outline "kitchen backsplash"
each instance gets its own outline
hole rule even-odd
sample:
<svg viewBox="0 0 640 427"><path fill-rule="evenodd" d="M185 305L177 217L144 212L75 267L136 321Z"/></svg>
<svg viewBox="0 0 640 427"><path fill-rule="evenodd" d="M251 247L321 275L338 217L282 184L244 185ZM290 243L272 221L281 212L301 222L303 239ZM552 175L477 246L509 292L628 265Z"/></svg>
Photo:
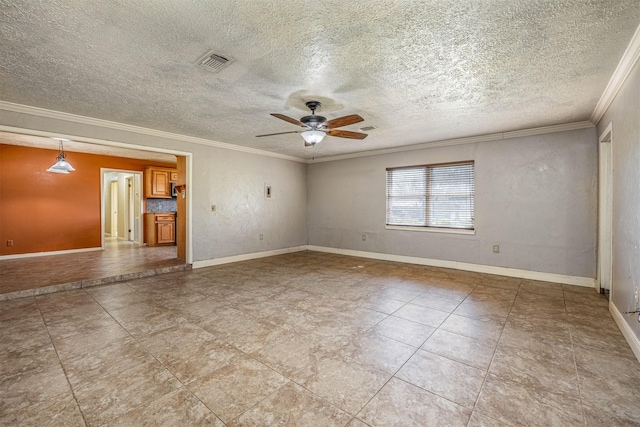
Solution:
<svg viewBox="0 0 640 427"><path fill-rule="evenodd" d="M146 212L152 213L157 212L177 212L177 201L176 197L171 199L146 199Z"/></svg>

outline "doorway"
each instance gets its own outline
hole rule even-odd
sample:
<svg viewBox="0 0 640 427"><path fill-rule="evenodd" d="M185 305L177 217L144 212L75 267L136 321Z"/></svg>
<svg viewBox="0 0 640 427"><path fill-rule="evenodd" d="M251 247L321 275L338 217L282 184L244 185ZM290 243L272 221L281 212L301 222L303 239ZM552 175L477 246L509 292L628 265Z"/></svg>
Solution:
<svg viewBox="0 0 640 427"><path fill-rule="evenodd" d="M612 279L612 229L613 207L613 195L612 136L612 123L610 123L599 138L599 151L598 206L598 258L597 273L599 289L600 294L609 292L609 299L613 298Z"/></svg>
<svg viewBox="0 0 640 427"><path fill-rule="evenodd" d="M105 249L105 239L130 242L137 245L142 245L141 217L142 213L142 200L141 196L142 172L137 171L115 170L101 168L102 237L102 248Z"/></svg>

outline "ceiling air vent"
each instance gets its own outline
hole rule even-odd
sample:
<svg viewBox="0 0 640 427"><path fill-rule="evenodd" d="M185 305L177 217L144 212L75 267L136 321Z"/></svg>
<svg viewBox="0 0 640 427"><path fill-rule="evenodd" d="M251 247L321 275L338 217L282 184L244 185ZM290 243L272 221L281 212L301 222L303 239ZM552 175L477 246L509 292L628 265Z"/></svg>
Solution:
<svg viewBox="0 0 640 427"><path fill-rule="evenodd" d="M226 67L232 63L234 59L220 55L212 51L209 52L197 61L195 64L202 68L215 73L219 72Z"/></svg>
<svg viewBox="0 0 640 427"><path fill-rule="evenodd" d="M376 127L374 126L367 126L360 128L360 131L366 132L369 131L376 129Z"/></svg>

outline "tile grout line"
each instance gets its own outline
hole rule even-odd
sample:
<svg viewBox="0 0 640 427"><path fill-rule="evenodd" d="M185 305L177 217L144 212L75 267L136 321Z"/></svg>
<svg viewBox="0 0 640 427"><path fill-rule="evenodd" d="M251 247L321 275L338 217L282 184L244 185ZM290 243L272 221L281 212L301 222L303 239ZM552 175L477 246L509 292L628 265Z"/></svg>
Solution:
<svg viewBox="0 0 640 427"><path fill-rule="evenodd" d="M491 360L487 369L482 383L480 387L473 406L472 413L476 410L477 405L485 385L496 355L499 346L506 326L506 322L513 309L519 293L522 286L522 280L520 280L517 291L508 313L504 320L505 322L502 328L495 347ZM479 413L493 420L493 417L486 415L481 412ZM470 420L467 424L471 423L471 418ZM502 422L504 421L497 420L496 421Z"/></svg>
<svg viewBox="0 0 640 427"><path fill-rule="evenodd" d="M77 407L84 422L85 426L89 426L84 413L80 405L77 397L73 387L70 381L66 370L59 355L58 350L55 345L52 338L47 324L37 299L35 295L33 297L41 317L42 322L45 327L48 336L51 344L56 354L60 367L62 370L64 375Z"/></svg>
<svg viewBox="0 0 640 427"><path fill-rule="evenodd" d="M418 353L426 342L440 327L451 315L454 312L450 312L437 328L435 328L433 332L418 346L417 345L416 349L407 359L391 376L380 388L358 411L354 416L354 418L357 418L358 414L374 399L391 380L394 379L402 381L412 386L416 387L429 393L439 397L452 403L459 406L464 407L455 402L451 401L451 400L431 391L427 390L420 386L416 385L396 376L399 371ZM403 307L409 303L428 291L426 290L415 297L410 301L406 303ZM462 302L457 305L459 306ZM391 316L390 314L387 318ZM403 320L408 320L407 318ZM414 323L419 323L418 321ZM429 326L428 324L424 326ZM427 308L429 307L424 307ZM380 321L379 323L383 320Z"/></svg>
<svg viewBox="0 0 640 427"><path fill-rule="evenodd" d="M138 345L168 372L169 372L174 379L182 385L175 390L183 388L196 398L196 399L222 422L219 416L210 408L185 384L166 366L152 353L145 347L138 343L138 339L123 325L98 301L97 301L93 295L85 290L85 291L95 302L99 306L132 338L137 345ZM153 401L149 402L134 408L113 419L115 420L132 411L142 407L149 407L154 402L162 398L167 395L164 395ZM132 287L131 287L136 293L143 293ZM114 283L107 284L104 286L114 285ZM119 284L123 284L127 281L123 282L119 282ZM176 390L166 393L169 394ZM226 423L222 423L226 426Z"/></svg>
<svg viewBox="0 0 640 427"><path fill-rule="evenodd" d="M581 411L583 420L583 425L587 425L586 413L582 396L582 392L580 384L580 377L578 368L577 363L575 347L573 332L573 328L570 321L569 324L569 333L571 344L571 350L573 362L576 378L576 384L578 391L578 397L580 404ZM567 303L566 299L564 295L564 288L563 290L563 294L564 310L568 317Z"/></svg>

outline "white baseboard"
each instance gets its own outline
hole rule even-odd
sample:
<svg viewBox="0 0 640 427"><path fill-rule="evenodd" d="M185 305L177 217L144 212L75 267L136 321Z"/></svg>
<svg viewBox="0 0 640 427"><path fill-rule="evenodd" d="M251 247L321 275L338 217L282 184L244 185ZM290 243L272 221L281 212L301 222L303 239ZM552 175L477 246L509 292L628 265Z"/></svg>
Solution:
<svg viewBox="0 0 640 427"><path fill-rule="evenodd" d="M307 245L287 248L268 251L238 255L201 261L194 261L192 265L192 269L207 267L230 263L255 259L284 254L307 250Z"/></svg>
<svg viewBox="0 0 640 427"><path fill-rule="evenodd" d="M513 277L527 279L595 288L596 284L595 278L582 277L509 268L466 263L454 261L433 259L387 254L335 248L307 245L308 250L332 253L367 258L383 260L454 269Z"/></svg>
<svg viewBox="0 0 640 427"><path fill-rule="evenodd" d="M6 255L0 256L0 260L16 259L56 255L70 254L77 253L104 250L100 247L94 247L92 248L86 248L56 251L29 253L22 254Z"/></svg>
<svg viewBox="0 0 640 427"><path fill-rule="evenodd" d="M639 362L640 362L640 338L636 335L627 322L622 314L615 305L612 300L609 303L609 310L613 317L616 323L632 350ZM636 317L634 315L634 320Z"/></svg>

